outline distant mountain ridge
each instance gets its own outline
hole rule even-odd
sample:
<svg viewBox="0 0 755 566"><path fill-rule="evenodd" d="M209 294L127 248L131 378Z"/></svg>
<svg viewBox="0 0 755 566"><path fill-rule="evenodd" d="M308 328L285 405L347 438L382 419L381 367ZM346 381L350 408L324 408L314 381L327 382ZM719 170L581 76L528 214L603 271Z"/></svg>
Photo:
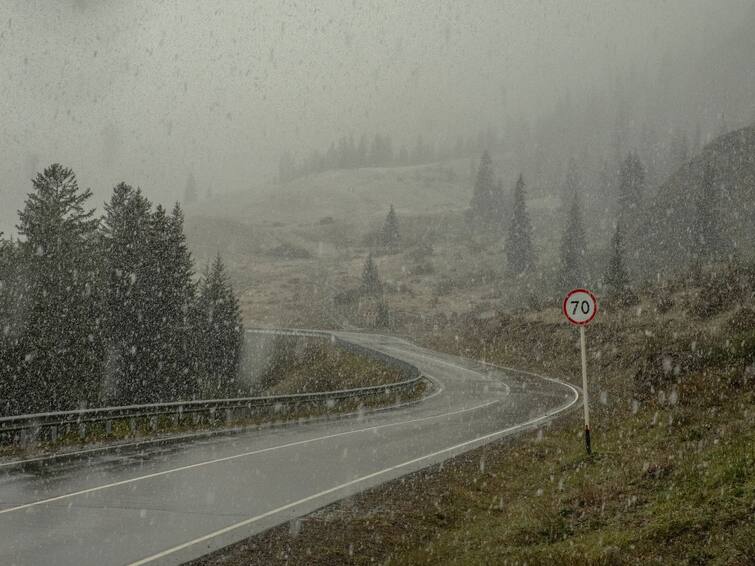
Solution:
<svg viewBox="0 0 755 566"><path fill-rule="evenodd" d="M732 253L742 258L752 258L755 254L755 124L722 135L714 139L686 164L679 169L662 185L647 208L648 216L635 232L629 252L630 260L637 271L646 275L656 272L666 272L685 267L705 256L705 252L694 238L694 226L706 168L712 168L714 192L716 196L715 207L723 234L730 244Z"/></svg>

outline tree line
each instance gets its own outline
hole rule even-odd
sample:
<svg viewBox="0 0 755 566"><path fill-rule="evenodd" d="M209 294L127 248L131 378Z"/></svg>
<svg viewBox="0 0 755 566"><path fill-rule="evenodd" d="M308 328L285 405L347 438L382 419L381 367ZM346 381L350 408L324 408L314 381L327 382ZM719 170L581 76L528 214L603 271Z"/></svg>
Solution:
<svg viewBox="0 0 755 566"><path fill-rule="evenodd" d="M519 175L509 201L504 194L502 182L496 179L489 153L485 151L480 159L469 210L470 219L474 224L503 229L507 225L505 248L508 272L518 277L532 272L536 265L532 227L526 205L526 190L523 176ZM621 165L616 185L614 230L606 251L607 260L602 281L608 295L630 302L633 298L627 266L625 247L627 236L642 231L647 219L646 198L646 170L637 153L629 151ZM587 242L582 209L582 194L573 160L567 172L562 194L563 208L563 230L559 250L558 283L560 291L586 286L589 280ZM716 183L715 165L708 163L705 169L702 181L702 188L695 200L695 217L691 226L690 242L699 252L698 260L712 260L723 258L731 249L717 210L717 203L721 195ZM504 202L511 202L509 207L504 207ZM508 215L503 211L509 208Z"/></svg>
<svg viewBox="0 0 755 566"><path fill-rule="evenodd" d="M17 225L19 240L0 239L0 414L66 410L108 404L133 404L232 396L244 392L238 379L243 333L240 310L219 255L198 280L183 230L183 212L178 204L169 212L161 205L154 206L140 190L122 182L115 187L101 219L89 205L92 191L80 189L73 170L54 163L34 178Z"/></svg>
<svg viewBox="0 0 755 566"><path fill-rule="evenodd" d="M314 149L307 157L297 159L291 151L284 151L280 158L278 173L278 182L285 182L314 173L340 169L353 169L365 167L380 167L416 165L455 158L468 157L479 153L484 147L499 147L501 143L500 137L495 130L490 128L480 131L476 136L465 138L459 135L454 144L438 145L426 141L422 135L418 136L413 146L402 145L396 149L390 135L378 133L371 137L365 134L361 135L358 141L351 135L342 137L330 144L327 150Z"/></svg>

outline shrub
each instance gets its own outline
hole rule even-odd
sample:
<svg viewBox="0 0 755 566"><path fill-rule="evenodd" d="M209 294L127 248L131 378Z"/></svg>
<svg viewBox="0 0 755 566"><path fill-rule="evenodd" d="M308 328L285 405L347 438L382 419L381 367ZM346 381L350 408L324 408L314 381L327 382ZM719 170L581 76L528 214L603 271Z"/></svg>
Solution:
<svg viewBox="0 0 755 566"><path fill-rule="evenodd" d="M741 287L723 274L711 275L702 286L697 295L690 304L690 314L702 318L707 318L717 315L732 307L741 297Z"/></svg>
<svg viewBox="0 0 755 566"><path fill-rule="evenodd" d="M660 314L664 314L671 310L675 304L674 299L672 295L669 290L664 288L659 290L655 295L655 310Z"/></svg>
<svg viewBox="0 0 755 566"><path fill-rule="evenodd" d="M755 329L755 310L749 307L741 307L729 318L728 325L729 329L734 333L741 333Z"/></svg>

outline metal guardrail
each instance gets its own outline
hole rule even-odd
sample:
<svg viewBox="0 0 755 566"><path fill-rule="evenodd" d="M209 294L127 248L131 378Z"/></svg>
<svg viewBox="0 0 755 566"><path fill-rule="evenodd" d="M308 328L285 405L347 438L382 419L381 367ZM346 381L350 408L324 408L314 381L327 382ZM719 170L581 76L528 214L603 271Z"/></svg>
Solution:
<svg viewBox="0 0 755 566"><path fill-rule="evenodd" d="M388 397L410 392L425 379L415 366L362 346L338 338L328 332L287 330L269 332L255 329L249 332L327 338L334 338L341 347L377 359L402 370L407 379L389 384L323 392L238 398L180 401L174 402L97 408L0 417L0 443L28 442L46 439L55 441L62 435L78 434L82 439L96 425L103 425L105 433L109 435L115 422L126 421L132 432L137 431L137 423L148 419L150 429L157 430L160 418L170 418L175 425L190 417L194 426L203 422L222 422L230 424L237 420L254 417L272 411L273 415L297 408L319 406L330 408L339 401L363 398Z"/></svg>

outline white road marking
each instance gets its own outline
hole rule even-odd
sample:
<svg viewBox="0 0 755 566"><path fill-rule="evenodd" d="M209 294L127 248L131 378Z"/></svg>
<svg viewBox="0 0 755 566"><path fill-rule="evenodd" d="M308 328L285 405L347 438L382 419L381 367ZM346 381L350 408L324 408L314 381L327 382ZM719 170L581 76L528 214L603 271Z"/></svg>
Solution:
<svg viewBox="0 0 755 566"><path fill-rule="evenodd" d="M77 496L82 495L165 475L191 469L259 454L334 438L370 431L409 424L456 415L481 409L500 402L500 400L494 400L469 408L461 409L445 413L418 418L357 429L284 444L225 457L196 463L107 484L77 491L20 505L6 509L0 509L0 515Z"/></svg>
<svg viewBox="0 0 755 566"><path fill-rule="evenodd" d="M245 526L249 525L276 514L362 482L443 454L455 451L465 447L501 436L519 429L527 427L549 418L572 407L579 398L577 390L568 384L563 384L570 387L576 395L571 402L552 412L520 424L475 438L455 445L384 469L349 481L271 510L261 514L228 526L132 563L128 566L139 566L152 562L189 547Z"/></svg>
<svg viewBox="0 0 755 566"><path fill-rule="evenodd" d="M483 375L479 371L472 369L450 362L420 353L415 350L408 350L396 347L387 346L388 350L401 352L402 353L419 357L430 360L434 363L437 363L465 371L474 373L479 375ZM495 380L497 383L501 383L506 389L507 395L510 394L510 387L506 382ZM488 378L485 379L488 381L495 381ZM557 380L554 380L551 378L546 378L561 383ZM495 367L493 364L485 364ZM498 368L501 369L509 369L507 368Z"/></svg>

